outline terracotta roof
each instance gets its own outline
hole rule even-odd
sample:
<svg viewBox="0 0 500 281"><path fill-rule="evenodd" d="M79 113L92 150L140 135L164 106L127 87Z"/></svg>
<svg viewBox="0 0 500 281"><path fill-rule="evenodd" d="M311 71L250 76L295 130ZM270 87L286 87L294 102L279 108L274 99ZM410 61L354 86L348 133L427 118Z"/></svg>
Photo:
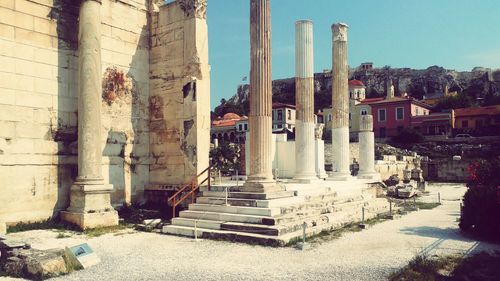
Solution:
<svg viewBox="0 0 500 281"><path fill-rule="evenodd" d="M296 108L295 105L286 104L277 102L275 103L273 103L272 106L273 109L277 108L281 108L285 107L294 109Z"/></svg>
<svg viewBox="0 0 500 281"><path fill-rule="evenodd" d="M382 97L378 97L380 98L371 98L365 99L360 102L362 104L369 104L375 102L376 102L384 100L384 98Z"/></svg>
<svg viewBox="0 0 500 281"><path fill-rule="evenodd" d="M364 87L365 87L364 83L362 81L358 80L350 80L348 83L349 86Z"/></svg>
<svg viewBox="0 0 500 281"><path fill-rule="evenodd" d="M379 101L373 102L368 103L371 104L376 104L395 103L409 101L411 101L411 103L418 105L425 108L429 109L432 107L427 104L416 100L412 98L396 97L392 97L394 98L387 99L383 99Z"/></svg>
<svg viewBox="0 0 500 281"><path fill-rule="evenodd" d="M238 120L221 120L217 121L213 121L212 123L212 127L234 127L236 125L236 121Z"/></svg>
<svg viewBox="0 0 500 281"><path fill-rule="evenodd" d="M232 120L234 119L239 120L240 118L240 116L238 114L234 113L226 113L223 117L224 120Z"/></svg>
<svg viewBox="0 0 500 281"><path fill-rule="evenodd" d="M473 108L467 108L455 109L455 116L458 117L474 116L485 115L500 115L500 105L494 105L496 106L492 106Z"/></svg>

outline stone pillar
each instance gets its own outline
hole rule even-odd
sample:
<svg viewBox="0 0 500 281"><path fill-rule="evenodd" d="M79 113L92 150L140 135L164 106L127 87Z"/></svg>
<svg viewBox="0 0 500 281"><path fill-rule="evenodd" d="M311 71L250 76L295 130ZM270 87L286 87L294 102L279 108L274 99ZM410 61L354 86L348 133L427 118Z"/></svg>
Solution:
<svg viewBox="0 0 500 281"><path fill-rule="evenodd" d="M279 189L273 178L272 171L272 160L271 156L272 144L272 92L271 69L271 27L270 0L250 0L250 53L251 57L250 74L250 89L249 140L250 146L249 155L250 159L248 180L243 187L243 190L249 192L262 192L273 191Z"/></svg>
<svg viewBox="0 0 500 281"><path fill-rule="evenodd" d="M85 0L81 3L79 18L79 87L78 110L78 176L71 188L70 207L65 211L61 212L62 219L78 226L83 229L114 225L118 225L118 215L111 205L110 200L110 194L113 189L112 185L104 183L102 172L101 122L101 95L102 91L101 84L101 33L100 0Z"/></svg>
<svg viewBox="0 0 500 281"><path fill-rule="evenodd" d="M327 178L328 176L325 170L324 151L324 142L322 139L323 134L324 124L318 123L320 124L316 124L315 131L315 146L316 170L316 174L318 178L323 179Z"/></svg>
<svg viewBox="0 0 500 281"><path fill-rule="evenodd" d="M348 25L342 23L332 24L333 40L333 65L332 69L333 73L332 100L332 155L333 171L331 179L338 180L347 180L350 176L350 171L349 136L349 100L348 89L347 36Z"/></svg>
<svg viewBox="0 0 500 281"><path fill-rule="evenodd" d="M296 79L296 119L295 148L296 158L295 156L296 169L294 179L300 182L310 182L317 179L315 168L315 134L314 111L314 74L313 35L313 23L309 20L301 20L296 22L295 27L296 36L295 41Z"/></svg>
<svg viewBox="0 0 500 281"><path fill-rule="evenodd" d="M375 171L375 146L373 128L373 119L372 115L361 115L360 118L359 146L359 167L358 178L365 179L375 180L380 181L380 174Z"/></svg>

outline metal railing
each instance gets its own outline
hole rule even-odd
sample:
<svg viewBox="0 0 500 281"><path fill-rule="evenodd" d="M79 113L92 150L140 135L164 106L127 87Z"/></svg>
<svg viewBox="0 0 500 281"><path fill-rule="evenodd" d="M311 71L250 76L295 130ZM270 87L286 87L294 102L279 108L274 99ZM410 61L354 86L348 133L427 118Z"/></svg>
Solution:
<svg viewBox="0 0 500 281"><path fill-rule="evenodd" d="M196 199L196 194L199 189L203 184L207 182L208 186L208 190L210 190L211 184L211 173L213 166L211 165L197 175L193 177L190 181L182 186L175 194L171 196L168 200L172 207L172 218L176 217L175 211L177 206L183 203L186 199L191 198L191 203L195 203ZM207 177L200 182L199 183L199 178L207 172Z"/></svg>

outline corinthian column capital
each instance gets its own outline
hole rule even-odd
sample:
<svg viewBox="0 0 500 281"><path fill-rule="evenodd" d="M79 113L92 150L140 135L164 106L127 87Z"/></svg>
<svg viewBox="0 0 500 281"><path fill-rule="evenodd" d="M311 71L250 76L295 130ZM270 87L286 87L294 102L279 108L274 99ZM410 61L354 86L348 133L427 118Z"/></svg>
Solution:
<svg viewBox="0 0 500 281"><path fill-rule="evenodd" d="M347 42L347 31L349 27L347 24L343 23L337 23L332 25L333 39L334 42L337 41Z"/></svg>
<svg viewBox="0 0 500 281"><path fill-rule="evenodd" d="M176 0L178 1L181 8L184 12L186 17L190 17L194 16L194 17L202 19L206 19L207 0Z"/></svg>

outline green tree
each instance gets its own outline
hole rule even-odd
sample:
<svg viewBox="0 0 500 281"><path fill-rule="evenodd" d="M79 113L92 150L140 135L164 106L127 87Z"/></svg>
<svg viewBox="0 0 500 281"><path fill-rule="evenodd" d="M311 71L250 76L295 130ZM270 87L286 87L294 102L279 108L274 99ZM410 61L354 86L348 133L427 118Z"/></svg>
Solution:
<svg viewBox="0 0 500 281"><path fill-rule="evenodd" d="M233 171L239 169L240 165L240 148L237 144L229 143L231 142L222 141L217 148L212 149L210 152L210 158L212 159L212 163L214 167L223 172L228 172Z"/></svg>
<svg viewBox="0 0 500 281"><path fill-rule="evenodd" d="M455 96L446 97L439 101L435 108L436 111L440 111L449 109L466 108L470 107L474 105L474 99L469 95L465 92L462 92Z"/></svg>

